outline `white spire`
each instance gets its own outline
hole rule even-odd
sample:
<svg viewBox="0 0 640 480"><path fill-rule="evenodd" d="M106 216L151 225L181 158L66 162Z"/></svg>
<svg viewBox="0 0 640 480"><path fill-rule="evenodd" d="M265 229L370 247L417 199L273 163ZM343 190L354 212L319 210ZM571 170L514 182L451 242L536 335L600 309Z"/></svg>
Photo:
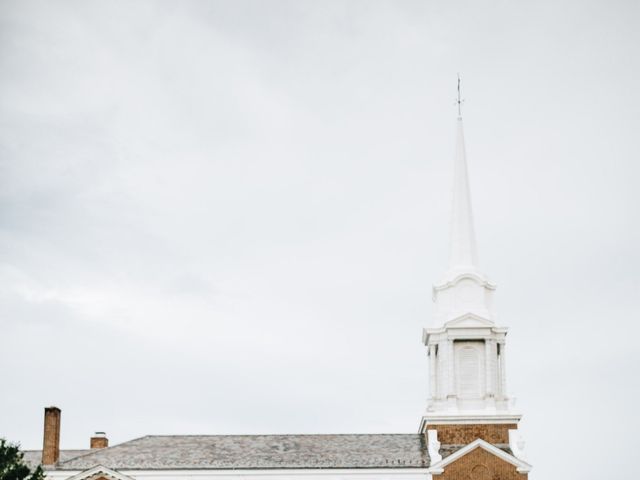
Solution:
<svg viewBox="0 0 640 480"><path fill-rule="evenodd" d="M478 268L476 245L465 149L462 118L458 116L456 123L456 140L452 197L452 209L450 231L450 252L448 268L440 283L434 286L434 299L436 310L436 319L440 322L445 323L470 313L493 323L492 291L496 288Z"/></svg>
<svg viewBox="0 0 640 480"><path fill-rule="evenodd" d="M449 270L457 272L475 270L477 266L477 254L469 185L464 138L462 117L457 118L457 132L454 171L453 196L452 208Z"/></svg>
<svg viewBox="0 0 640 480"><path fill-rule="evenodd" d="M452 207L449 268L441 282L433 286L433 300L435 308L435 327L424 329L423 342L427 346L430 360L430 389L431 395L421 429L427 424L450 423L493 423L518 422L520 416L512 412L506 385L505 341L507 329L496 325L493 298L495 287L478 269L475 237L468 176L462 118L459 114L456 123L456 139ZM458 109L462 102L458 88Z"/></svg>

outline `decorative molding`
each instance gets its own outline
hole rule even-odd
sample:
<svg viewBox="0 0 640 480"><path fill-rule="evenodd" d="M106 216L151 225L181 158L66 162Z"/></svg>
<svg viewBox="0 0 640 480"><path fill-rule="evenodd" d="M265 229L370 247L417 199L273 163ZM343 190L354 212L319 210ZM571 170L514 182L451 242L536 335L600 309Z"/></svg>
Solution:
<svg viewBox="0 0 640 480"><path fill-rule="evenodd" d="M103 477L109 480L135 480L129 476L108 468L101 465L99 465L90 469L83 471L72 476L67 479L70 480L94 480Z"/></svg>
<svg viewBox="0 0 640 480"><path fill-rule="evenodd" d="M509 446L515 457L525 461L527 460L525 451L525 442L520 432L514 429L510 429L508 433L509 433Z"/></svg>
<svg viewBox="0 0 640 480"><path fill-rule="evenodd" d="M480 324L473 326L461 325L463 326L449 325L449 322L468 316L475 315L471 313L466 313L446 323L444 327L428 328L423 328L422 341L424 345L428 345L430 341L438 343L441 337L456 339L471 339L475 338L480 339L492 338L498 342L505 344L504 338L508 332L508 327L497 326L493 323L484 325Z"/></svg>
<svg viewBox="0 0 640 480"><path fill-rule="evenodd" d="M481 274L478 272L469 271L458 274L450 279L446 280L439 284L433 286L434 293L455 286L459 282L464 279L470 279L475 281L481 286L493 290L497 288L496 284L492 283Z"/></svg>
<svg viewBox="0 0 640 480"><path fill-rule="evenodd" d="M369 468L347 469L287 469L213 470L209 469L179 470L136 470L124 469L120 472L110 471L127 480L186 480L190 479L209 480L244 480L251 478L270 480L343 480L349 478L356 480L368 480L372 479L385 480L433 480L429 468L417 468L391 468L373 469ZM109 470L99 466L83 472L54 470L46 472L48 480L76 480L85 479L84 474L96 469Z"/></svg>
<svg viewBox="0 0 640 480"><path fill-rule="evenodd" d="M427 430L428 444L428 451L430 459L430 464L434 464L441 461L442 457L439 451L441 444L438 440L438 435L436 430Z"/></svg>
<svg viewBox="0 0 640 480"><path fill-rule="evenodd" d="M443 460L431 466L430 470L432 474L440 474L444 472L444 468L477 448L481 448L503 460L515 466L519 473L529 473L533 467L526 462L511 455L489 443L481 439L478 439L450 455Z"/></svg>
<svg viewBox="0 0 640 480"><path fill-rule="evenodd" d="M426 415L422 418L432 424L507 424L518 423L522 416L523 415L515 413L501 414L488 414L480 413L476 414L470 413L466 413L462 414L454 414L448 415L444 414L430 415Z"/></svg>
<svg viewBox="0 0 640 480"><path fill-rule="evenodd" d="M445 324L444 328L456 328L483 327L494 327L495 323L491 320L471 312L467 312L452 319L448 320Z"/></svg>
<svg viewBox="0 0 640 480"><path fill-rule="evenodd" d="M517 424L523 416L520 414L456 414L453 413L448 415L438 414L423 416L420 423L419 433L423 433L428 425L445 425L468 424Z"/></svg>

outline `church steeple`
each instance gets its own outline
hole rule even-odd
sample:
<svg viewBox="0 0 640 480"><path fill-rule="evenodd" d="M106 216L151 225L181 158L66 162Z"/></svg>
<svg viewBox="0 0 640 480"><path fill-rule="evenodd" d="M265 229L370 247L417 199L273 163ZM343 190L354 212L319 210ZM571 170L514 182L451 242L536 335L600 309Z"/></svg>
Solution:
<svg viewBox="0 0 640 480"><path fill-rule="evenodd" d="M450 232L449 264L443 279L433 287L435 326L423 330L423 340L429 360L429 398L418 431L426 436L432 467L441 467L442 478L455 478L464 472L464 478L502 478L503 466L490 462L480 463L479 457L469 458L466 463L448 475L446 471L447 460L440 451L442 445L465 445L469 452L478 447L489 449L508 444L516 460L523 463L508 478L525 478L531 467L524 459L522 442L517 429L521 415L513 411L513 399L508 396L506 385L506 342L507 328L498 326L493 305L494 285L479 271L461 111L460 77L458 85L456 132Z"/></svg>
<svg viewBox="0 0 640 480"><path fill-rule="evenodd" d="M462 119L460 115L456 122L456 137L452 207L449 269L452 274L466 270L475 270L477 266L477 253L469 184Z"/></svg>
<svg viewBox="0 0 640 480"><path fill-rule="evenodd" d="M473 314L492 323L494 315L492 299L495 287L478 268L478 260L472 207L462 117L456 118L456 132L453 171L449 258L448 267L440 283L434 286L435 315L438 322L445 323L467 314ZM461 100L459 95L456 103L460 106Z"/></svg>
<svg viewBox="0 0 640 480"><path fill-rule="evenodd" d="M421 430L427 425L443 421L455 423L472 418L483 424L506 420L515 424L521 418L512 412L506 389L506 362L505 358L507 329L496 324L493 300L495 286L479 271L462 119L460 113L461 97L458 83L458 117L456 121L456 133L453 177L449 265L442 281L433 287L433 296L436 326L424 329L423 340L428 349L430 372L430 397Z"/></svg>

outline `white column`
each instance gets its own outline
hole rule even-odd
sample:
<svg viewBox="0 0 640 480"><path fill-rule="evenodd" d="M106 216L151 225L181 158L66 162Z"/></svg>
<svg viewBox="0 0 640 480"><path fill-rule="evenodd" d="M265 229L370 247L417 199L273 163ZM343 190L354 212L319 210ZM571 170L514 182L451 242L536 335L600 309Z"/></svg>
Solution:
<svg viewBox="0 0 640 480"><path fill-rule="evenodd" d="M438 352L436 357L437 359L437 365L436 365L438 381L437 386L438 398L441 400L446 399L448 392L448 381L449 376L448 367L448 354L446 342L440 342L437 347Z"/></svg>
<svg viewBox="0 0 640 480"><path fill-rule="evenodd" d="M507 399L506 378L506 345L504 342L500 342L500 355L499 359L500 365L499 363L500 369L500 392L503 399Z"/></svg>
<svg viewBox="0 0 640 480"><path fill-rule="evenodd" d="M495 350L494 346L495 342L493 339L486 339L485 342L485 396L490 397L494 397L494 381L495 369L494 371L495 364L494 360Z"/></svg>
<svg viewBox="0 0 640 480"><path fill-rule="evenodd" d="M455 368L455 362L454 343L452 339L448 339L446 343L447 347L448 376L448 381L447 396L452 397L456 396Z"/></svg>
<svg viewBox="0 0 640 480"><path fill-rule="evenodd" d="M436 345L429 345L429 364L430 386L430 398L434 399L438 396L437 393L437 371Z"/></svg>

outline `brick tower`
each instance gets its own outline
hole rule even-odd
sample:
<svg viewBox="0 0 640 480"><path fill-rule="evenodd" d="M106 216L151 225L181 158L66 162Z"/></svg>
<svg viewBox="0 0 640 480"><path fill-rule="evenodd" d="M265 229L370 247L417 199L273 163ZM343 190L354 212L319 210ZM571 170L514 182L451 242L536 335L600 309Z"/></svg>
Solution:
<svg viewBox="0 0 640 480"><path fill-rule="evenodd" d="M513 399L509 398L506 386L506 328L496 324L493 302L495 286L478 268L476 247L468 177L462 117L458 114L457 124L449 266L440 282L433 287L433 296L436 327L424 329L423 338L429 360L430 394L426 411L420 423L420 432L428 435L431 457L450 459L441 475L434 475L434 479L472 478L483 479L525 479L530 468L524 460L523 443L518 437L517 428L521 415L513 410ZM457 454L447 457L446 452L455 448ZM520 462L509 462L501 452Z"/></svg>

